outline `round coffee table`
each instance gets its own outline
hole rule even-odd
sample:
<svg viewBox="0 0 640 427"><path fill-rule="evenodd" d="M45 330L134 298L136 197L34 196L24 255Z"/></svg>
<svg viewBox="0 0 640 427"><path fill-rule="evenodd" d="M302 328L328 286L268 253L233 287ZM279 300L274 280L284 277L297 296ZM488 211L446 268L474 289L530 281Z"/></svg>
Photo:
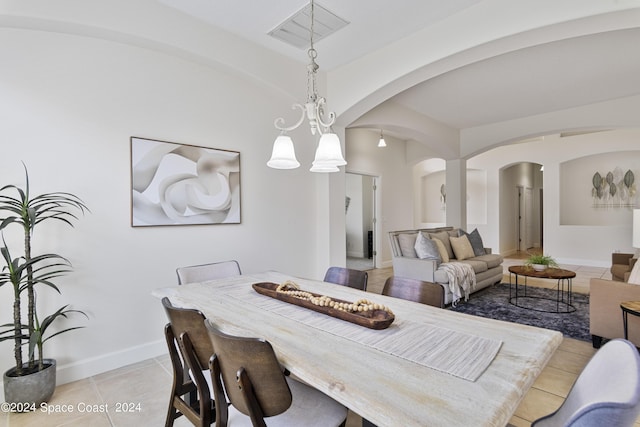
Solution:
<svg viewBox="0 0 640 427"><path fill-rule="evenodd" d="M514 305L519 307L543 312L562 313L571 313L577 310L572 304L572 280L577 274L573 271L557 268L548 268L542 271L536 271L531 267L523 265L509 267L510 277L510 289L509 302ZM542 279L550 279L557 280L556 299L530 295L527 294L527 277ZM546 300L555 302L555 310L536 307L535 300ZM524 283L520 285L518 278L520 276L524 277ZM515 288L512 282L512 275L515 275ZM513 289L516 295L511 294ZM530 304L525 303L533 301Z"/></svg>
<svg viewBox="0 0 640 427"><path fill-rule="evenodd" d="M623 322L624 338L628 340L628 314L635 316L640 316L640 301L623 301L620 305L622 312L623 318Z"/></svg>

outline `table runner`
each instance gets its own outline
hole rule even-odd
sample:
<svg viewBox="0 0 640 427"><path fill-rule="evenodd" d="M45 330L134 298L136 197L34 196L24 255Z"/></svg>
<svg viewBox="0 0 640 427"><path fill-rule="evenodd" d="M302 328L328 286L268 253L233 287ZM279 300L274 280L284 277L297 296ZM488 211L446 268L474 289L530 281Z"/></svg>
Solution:
<svg viewBox="0 0 640 427"><path fill-rule="evenodd" d="M396 318L389 328L381 330L374 330L339 319L257 293L251 286L244 287L227 292L227 295L245 303L249 303L259 308L332 334L373 348L430 368L470 381L476 381L494 359L503 342L455 331L434 325Z"/></svg>

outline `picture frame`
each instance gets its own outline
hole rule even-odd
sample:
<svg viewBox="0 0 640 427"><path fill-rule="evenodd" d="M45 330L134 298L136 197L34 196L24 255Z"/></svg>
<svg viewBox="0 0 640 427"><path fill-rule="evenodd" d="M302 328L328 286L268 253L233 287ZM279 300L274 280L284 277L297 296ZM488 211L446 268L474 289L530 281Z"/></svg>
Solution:
<svg viewBox="0 0 640 427"><path fill-rule="evenodd" d="M130 141L131 167L131 227L218 224L241 224L240 152L131 136Z"/></svg>

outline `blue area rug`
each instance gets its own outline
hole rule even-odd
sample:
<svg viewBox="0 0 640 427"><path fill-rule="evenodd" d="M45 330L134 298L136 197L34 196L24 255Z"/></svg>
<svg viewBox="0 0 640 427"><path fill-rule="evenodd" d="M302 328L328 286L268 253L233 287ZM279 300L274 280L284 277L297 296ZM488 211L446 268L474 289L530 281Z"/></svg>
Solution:
<svg viewBox="0 0 640 427"><path fill-rule="evenodd" d="M577 309L573 313L548 313L519 307L509 303L509 283L502 283L482 290L472 294L467 302L462 301L454 308L450 306L451 310L472 315L517 323L560 331L565 336L580 340L591 341L591 336L589 332L589 295L573 293L572 305ZM555 309L556 290L539 288L529 286L527 290L527 295L542 298L554 299L554 303L541 299L519 299L519 304L544 309Z"/></svg>

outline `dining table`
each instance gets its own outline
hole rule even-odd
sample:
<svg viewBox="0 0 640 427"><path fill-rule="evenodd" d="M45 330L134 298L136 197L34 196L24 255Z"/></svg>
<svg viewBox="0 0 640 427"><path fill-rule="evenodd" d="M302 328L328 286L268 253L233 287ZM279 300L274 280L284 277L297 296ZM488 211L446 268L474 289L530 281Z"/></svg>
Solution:
<svg viewBox="0 0 640 427"><path fill-rule="evenodd" d="M523 398L562 341L562 334L556 331L474 316L325 282L295 277L275 270L214 280L155 289L152 295L158 298L168 297L175 306L200 310L210 321L227 334L264 338L272 344L281 363L293 376L321 391L379 427L442 426L506 426ZM393 323L382 329L374 329L261 294L254 289L254 284L281 284L292 280L303 290L335 299L352 302L363 299L386 307L393 316Z"/></svg>

